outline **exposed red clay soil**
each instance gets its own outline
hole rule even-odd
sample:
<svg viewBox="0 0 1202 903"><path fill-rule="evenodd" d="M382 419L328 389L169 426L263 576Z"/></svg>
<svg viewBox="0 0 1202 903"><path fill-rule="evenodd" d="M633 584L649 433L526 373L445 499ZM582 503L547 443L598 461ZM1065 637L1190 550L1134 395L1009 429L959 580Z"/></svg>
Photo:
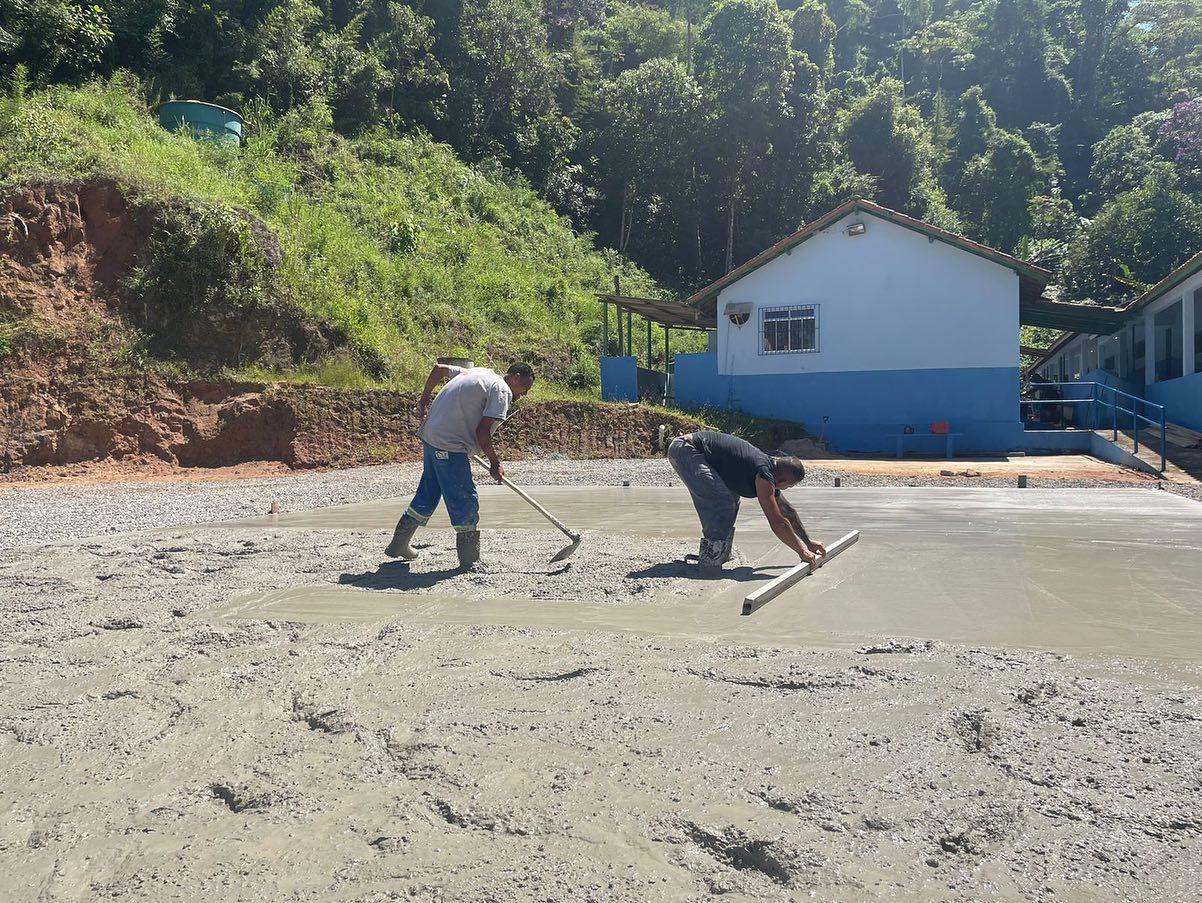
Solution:
<svg viewBox="0 0 1202 903"><path fill-rule="evenodd" d="M204 468L218 478L279 472L283 469L326 468L420 460L414 393L349 391L297 385L255 385L206 382L165 386L150 402L102 420L59 406L54 420L15 438L9 449L13 467L2 479L12 482L86 480L154 475L166 478ZM661 423L675 433L696 428L696 421L628 406L552 401L525 405L513 416L498 439L498 448L507 459L521 459L538 452L558 452L574 458L645 457L655 453L654 439ZM56 469L39 476L45 465Z"/></svg>
<svg viewBox="0 0 1202 903"><path fill-rule="evenodd" d="M201 473L220 477L420 459L414 394L383 391L346 391L296 384L241 383L214 379L170 379L138 358L138 329L155 345L168 338L181 359L234 360L242 347L271 348L278 358L311 359L338 343L327 326L275 309L267 319L237 312L148 310L143 300L126 297L123 286L132 269L146 261L156 229L170 227L175 210L140 202L109 181L23 186L0 198L0 325L11 347L0 359L0 478L11 483L132 477L191 478ZM697 427L695 421L624 405L549 402L527 405L506 427L499 444L510 459L524 457L533 449L579 457L636 457L650 454L659 424L677 432ZM262 224L247 215L269 266L279 263L279 246Z"/></svg>
<svg viewBox="0 0 1202 903"><path fill-rule="evenodd" d="M113 289L135 264L145 247L153 222L146 208L130 207L123 193L109 181L93 181L79 185L51 185L29 186L12 191L0 201L0 312L32 315L44 323L74 323L87 312L102 308L105 298L114 298Z"/></svg>

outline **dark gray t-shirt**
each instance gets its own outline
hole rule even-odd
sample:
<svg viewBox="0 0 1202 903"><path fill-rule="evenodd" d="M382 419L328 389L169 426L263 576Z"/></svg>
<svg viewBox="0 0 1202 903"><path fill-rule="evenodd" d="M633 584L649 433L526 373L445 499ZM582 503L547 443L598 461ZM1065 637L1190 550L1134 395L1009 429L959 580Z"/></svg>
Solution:
<svg viewBox="0 0 1202 903"><path fill-rule="evenodd" d="M741 497L750 498L756 497L755 479L759 476L774 484L775 478L771 457L745 440L715 431L697 431L693 434L693 444L703 455L708 463L732 492Z"/></svg>

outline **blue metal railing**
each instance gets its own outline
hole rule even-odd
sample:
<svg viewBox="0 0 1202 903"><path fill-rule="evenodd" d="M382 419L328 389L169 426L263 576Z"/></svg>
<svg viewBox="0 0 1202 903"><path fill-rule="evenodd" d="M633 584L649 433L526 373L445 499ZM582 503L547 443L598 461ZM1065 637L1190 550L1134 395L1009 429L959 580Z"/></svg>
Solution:
<svg viewBox="0 0 1202 903"><path fill-rule="evenodd" d="M1065 397L1057 399L1022 399L1022 405L1091 405L1095 428L1101 428L1103 411L1109 410L1112 433L1112 441L1116 441L1120 426L1126 430L1127 416L1131 418L1135 455L1139 452L1141 422L1160 429L1160 472L1165 472L1167 460L1167 441L1165 407L1122 391L1113 386L1092 382L1050 382L1034 384L1039 388L1063 387L1073 390L1089 389L1089 397ZM1120 425L1120 413L1124 417ZM1107 392L1112 396L1107 401Z"/></svg>

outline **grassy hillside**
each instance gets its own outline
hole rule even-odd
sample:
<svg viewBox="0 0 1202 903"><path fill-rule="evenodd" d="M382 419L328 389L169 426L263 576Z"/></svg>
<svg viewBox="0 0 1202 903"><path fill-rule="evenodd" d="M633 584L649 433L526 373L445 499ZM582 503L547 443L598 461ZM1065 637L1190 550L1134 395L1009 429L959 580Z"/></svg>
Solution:
<svg viewBox="0 0 1202 903"><path fill-rule="evenodd" d="M630 293L657 293L647 274L593 247L589 236L576 235L527 185L504 171L464 165L448 147L424 138L370 132L352 142L334 135L328 110L319 103L277 118L248 109L249 137L241 151L159 129L133 78L119 77L79 88L55 87L27 95L18 88L0 103L0 184L108 176L143 199L175 211L175 225L155 238L153 258L127 281L125 290L144 298L171 298L182 285L193 286L206 303L254 306L288 295L308 314L325 319L343 332L356 352L354 365L341 360L288 375L340 384L413 382L438 354L464 354L499 365L513 358L531 359L562 386L587 390L597 384L601 322L594 291L609 290L617 273ZM246 223L232 212L240 209L262 219L278 238L283 260L268 273L258 272L261 256L245 253ZM201 285L211 271L222 285Z"/></svg>

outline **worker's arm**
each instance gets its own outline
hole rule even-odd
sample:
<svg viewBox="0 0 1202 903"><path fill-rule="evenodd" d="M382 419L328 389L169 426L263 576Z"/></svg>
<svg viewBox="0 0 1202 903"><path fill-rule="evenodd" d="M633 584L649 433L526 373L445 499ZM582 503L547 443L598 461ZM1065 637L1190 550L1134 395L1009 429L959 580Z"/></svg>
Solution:
<svg viewBox="0 0 1202 903"><path fill-rule="evenodd" d="M757 477L755 483L758 500L772 530L779 540L798 554L802 560L810 563L814 569L820 566L818 556L809 547L807 543L795 534L792 526L780 510L776 498L776 487L772 482L762 477Z"/></svg>
<svg viewBox="0 0 1202 903"><path fill-rule="evenodd" d="M492 434L496 424L501 423L500 419L486 416L481 419L476 431L477 444L490 462L490 474L497 483L501 482L504 473L500 459L495 450L492 438Z"/></svg>
<svg viewBox="0 0 1202 903"><path fill-rule="evenodd" d="M781 495L779 489L772 495L781 514L793 529L793 532L802 537L802 541L809 547L810 551L825 556L827 548L820 543L810 539L810 535L802 522L802 517L797 512L790 500Z"/></svg>
<svg viewBox="0 0 1202 903"><path fill-rule="evenodd" d="M430 405L433 390L442 382L449 379L460 372L460 368L451 367L446 365L436 364L432 369L426 381L418 406L418 419L423 421Z"/></svg>
<svg viewBox="0 0 1202 903"><path fill-rule="evenodd" d="M826 555L826 547L821 543L811 538L796 513L791 517L786 517L793 531L801 540L805 544L813 551L820 556ZM778 497L778 508L781 500Z"/></svg>
<svg viewBox="0 0 1202 903"><path fill-rule="evenodd" d="M820 556L825 555L827 550L823 544L812 539L805 528L795 507L778 492L774 494L778 509L789 523L796 535L814 552Z"/></svg>

